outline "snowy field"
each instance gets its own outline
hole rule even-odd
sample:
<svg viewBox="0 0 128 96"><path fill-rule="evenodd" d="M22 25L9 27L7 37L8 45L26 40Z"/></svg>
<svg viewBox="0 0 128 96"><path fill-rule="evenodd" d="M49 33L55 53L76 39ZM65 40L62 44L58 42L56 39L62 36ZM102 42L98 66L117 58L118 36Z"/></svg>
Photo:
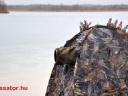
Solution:
<svg viewBox="0 0 128 96"><path fill-rule="evenodd" d="M85 19L92 22L92 25L99 24L106 24L109 18L111 17L115 20L116 19L123 21L123 25L128 24L128 12L74 12L64 12L52 13L54 12L46 13L48 12L42 13L13 13L13 12L9 14L1 14L0 17L0 86L27 86L29 90L5 91L0 91L0 96L44 96L50 75L51 72L54 64L54 60L53 56L54 52L54 49L58 47L63 46L64 43L74 35L79 32L79 22L84 20Z"/></svg>

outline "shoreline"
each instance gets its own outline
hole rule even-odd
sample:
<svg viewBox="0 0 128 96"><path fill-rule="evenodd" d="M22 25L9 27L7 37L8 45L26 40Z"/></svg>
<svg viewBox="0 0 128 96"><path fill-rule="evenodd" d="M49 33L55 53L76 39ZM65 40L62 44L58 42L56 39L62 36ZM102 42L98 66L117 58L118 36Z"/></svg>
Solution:
<svg viewBox="0 0 128 96"><path fill-rule="evenodd" d="M95 10L81 11L43 11L37 10L38 11L33 10L35 11L30 10L32 11L26 10L9 10L9 12L59 12L57 13L62 12L128 12L128 10Z"/></svg>
<svg viewBox="0 0 128 96"><path fill-rule="evenodd" d="M34 5L8 5L7 7L9 11L15 11L18 12L16 11L26 12L24 11L29 12L112 12L117 11L115 12L122 11L128 11L128 5L44 5L36 4Z"/></svg>

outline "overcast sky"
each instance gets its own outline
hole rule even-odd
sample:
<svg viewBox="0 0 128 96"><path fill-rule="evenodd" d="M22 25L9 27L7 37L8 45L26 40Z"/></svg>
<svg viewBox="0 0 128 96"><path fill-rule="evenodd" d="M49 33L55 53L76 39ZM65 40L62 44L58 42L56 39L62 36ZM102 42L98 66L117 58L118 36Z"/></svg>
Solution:
<svg viewBox="0 0 128 96"><path fill-rule="evenodd" d="M128 4L128 0L5 0L7 4Z"/></svg>

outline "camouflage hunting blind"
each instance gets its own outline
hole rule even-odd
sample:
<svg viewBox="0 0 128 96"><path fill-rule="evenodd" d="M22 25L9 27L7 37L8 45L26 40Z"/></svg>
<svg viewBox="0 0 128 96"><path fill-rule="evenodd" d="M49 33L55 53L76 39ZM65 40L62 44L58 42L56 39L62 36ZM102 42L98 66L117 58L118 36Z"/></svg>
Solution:
<svg viewBox="0 0 128 96"><path fill-rule="evenodd" d="M108 22L105 26L101 25L97 25L89 27L91 23L87 23L86 21L80 23L80 32L74 36L74 37L67 41L65 45L62 47L56 49L55 52L55 65L52 72L47 89L46 96L128 96L128 33L126 32L127 26L123 29L122 26L122 22L121 22L117 25L118 21L116 20L113 24L111 17Z"/></svg>

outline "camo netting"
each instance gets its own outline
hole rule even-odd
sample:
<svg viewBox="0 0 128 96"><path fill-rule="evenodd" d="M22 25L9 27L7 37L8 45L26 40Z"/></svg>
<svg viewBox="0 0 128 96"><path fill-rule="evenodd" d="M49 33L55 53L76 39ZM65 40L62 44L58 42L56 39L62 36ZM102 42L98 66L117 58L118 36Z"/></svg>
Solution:
<svg viewBox="0 0 128 96"><path fill-rule="evenodd" d="M66 44L62 47L66 48L65 47L70 49L72 46L75 47L72 51L74 51L77 53L76 57L72 57L76 59L74 64L67 64L65 63L65 59L62 60L62 62L56 62L51 75L48 86L46 94L46 96L128 96L128 36L123 34L125 33L120 34L119 30L107 28L106 26L102 26L98 25L98 26L91 27L88 29L79 33L73 37L73 38L66 42ZM70 50L68 50L67 54L71 52ZM70 58L67 55L66 58Z"/></svg>

